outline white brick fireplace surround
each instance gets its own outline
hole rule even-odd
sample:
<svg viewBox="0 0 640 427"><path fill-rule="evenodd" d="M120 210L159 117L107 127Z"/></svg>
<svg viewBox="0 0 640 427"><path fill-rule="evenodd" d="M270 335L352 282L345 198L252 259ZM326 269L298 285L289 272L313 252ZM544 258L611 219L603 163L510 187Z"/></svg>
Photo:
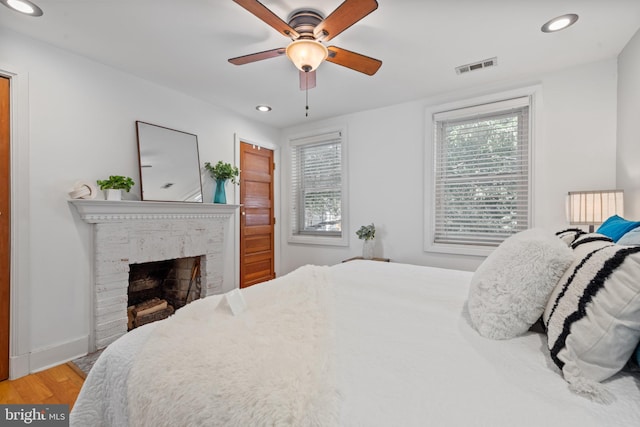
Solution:
<svg viewBox="0 0 640 427"><path fill-rule="evenodd" d="M201 256L201 297L222 293L224 261L223 256L230 220L238 206L232 205L201 203L83 200L70 200L84 221L93 225L93 243L92 290L94 294L90 328L89 351L103 348L127 332L127 293L130 264L134 264L187 257Z"/></svg>

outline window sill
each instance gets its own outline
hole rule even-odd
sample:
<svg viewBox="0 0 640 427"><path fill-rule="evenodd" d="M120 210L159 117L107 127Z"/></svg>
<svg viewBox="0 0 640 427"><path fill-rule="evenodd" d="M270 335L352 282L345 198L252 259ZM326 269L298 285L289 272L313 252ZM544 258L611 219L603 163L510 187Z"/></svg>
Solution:
<svg viewBox="0 0 640 427"><path fill-rule="evenodd" d="M496 248L492 246L484 246L462 245L440 244L432 243L425 246L425 252L439 253L461 255L466 255L481 256L485 257L491 254Z"/></svg>
<svg viewBox="0 0 640 427"><path fill-rule="evenodd" d="M332 246L348 246L348 241L344 236L340 237L335 237L312 235L289 235L288 242L292 244L317 245Z"/></svg>

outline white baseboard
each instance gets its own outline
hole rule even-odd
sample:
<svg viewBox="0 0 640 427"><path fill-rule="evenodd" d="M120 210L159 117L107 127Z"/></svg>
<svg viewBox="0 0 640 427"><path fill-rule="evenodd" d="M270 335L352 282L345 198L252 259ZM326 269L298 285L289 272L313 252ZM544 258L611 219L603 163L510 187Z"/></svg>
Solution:
<svg viewBox="0 0 640 427"><path fill-rule="evenodd" d="M17 356L11 356L9 360L9 379L13 380L29 374L29 354Z"/></svg>
<svg viewBox="0 0 640 427"><path fill-rule="evenodd" d="M29 359L30 373L41 371L67 362L76 358L84 356L88 353L89 338L88 335L64 343L46 348L36 350L31 353Z"/></svg>

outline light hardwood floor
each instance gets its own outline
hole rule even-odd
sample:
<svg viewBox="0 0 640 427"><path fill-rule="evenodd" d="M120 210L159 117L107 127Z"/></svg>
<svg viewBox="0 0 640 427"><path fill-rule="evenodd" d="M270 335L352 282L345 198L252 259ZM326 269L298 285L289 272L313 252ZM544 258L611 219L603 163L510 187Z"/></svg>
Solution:
<svg viewBox="0 0 640 427"><path fill-rule="evenodd" d="M5 404L68 404L70 411L75 402L84 381L83 377L69 364L64 364L43 371L25 376L16 380L9 380L0 382L0 403Z"/></svg>

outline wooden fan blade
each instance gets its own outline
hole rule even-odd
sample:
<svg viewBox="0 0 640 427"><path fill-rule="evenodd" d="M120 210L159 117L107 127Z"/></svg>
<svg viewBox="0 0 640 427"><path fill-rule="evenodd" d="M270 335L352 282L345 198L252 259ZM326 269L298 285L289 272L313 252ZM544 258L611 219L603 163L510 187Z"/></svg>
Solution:
<svg viewBox="0 0 640 427"><path fill-rule="evenodd" d="M284 55L286 50L285 48L278 48L270 50L259 52L242 56L229 59L228 61L233 64L238 65L243 65L249 63L280 56Z"/></svg>
<svg viewBox="0 0 640 427"><path fill-rule="evenodd" d="M334 46L330 46L328 49L329 53L326 60L333 63L352 69L371 76L375 74L383 63L380 60L350 51Z"/></svg>
<svg viewBox="0 0 640 427"><path fill-rule="evenodd" d="M378 4L376 0L346 0L326 18L322 22L318 24L314 30L314 36L318 39L327 41L336 36L378 8Z"/></svg>
<svg viewBox="0 0 640 427"><path fill-rule="evenodd" d="M296 40L301 35L281 19L265 6L257 0L232 0L275 29L283 35Z"/></svg>
<svg viewBox="0 0 640 427"><path fill-rule="evenodd" d="M300 89L302 91L316 87L316 70L309 72L299 71L300 83Z"/></svg>

